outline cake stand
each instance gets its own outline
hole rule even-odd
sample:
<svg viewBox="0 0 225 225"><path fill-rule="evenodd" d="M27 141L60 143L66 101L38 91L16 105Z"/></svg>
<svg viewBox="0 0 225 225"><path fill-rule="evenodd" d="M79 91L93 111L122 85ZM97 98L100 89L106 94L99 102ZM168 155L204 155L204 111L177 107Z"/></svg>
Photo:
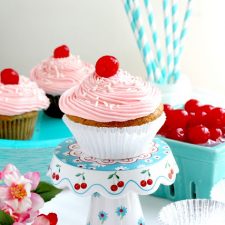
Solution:
<svg viewBox="0 0 225 225"><path fill-rule="evenodd" d="M155 192L158 188L160 184L167 185L174 183L178 169L177 165L171 152L167 144L160 139L155 138L149 153L143 154L137 157L119 160L99 159L89 156L83 155L82 150L73 138L70 138L61 143L56 149L48 171L48 176L50 176L54 185L59 188L69 187L73 193L79 196L83 196L92 195L91 203L87 223L87 225L98 225L102 224L107 225L144 225L145 223L138 195L148 195Z"/></svg>

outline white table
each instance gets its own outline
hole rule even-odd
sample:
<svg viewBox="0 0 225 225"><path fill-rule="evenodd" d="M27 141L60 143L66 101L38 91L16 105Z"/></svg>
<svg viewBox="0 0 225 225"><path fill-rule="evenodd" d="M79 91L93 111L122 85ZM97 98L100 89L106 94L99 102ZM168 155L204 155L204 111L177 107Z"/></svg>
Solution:
<svg viewBox="0 0 225 225"><path fill-rule="evenodd" d="M45 206L42 208L41 213L49 214L47 213L52 212L57 213L59 221L58 222L59 225L86 225L86 221L87 213L89 209L90 197L78 197L76 196L68 190L64 190L63 192L58 195L53 199L49 202L45 203ZM157 225L157 218L159 210L164 206L170 203L170 201L164 199L158 198L151 196L141 196L140 198L146 222L146 225Z"/></svg>

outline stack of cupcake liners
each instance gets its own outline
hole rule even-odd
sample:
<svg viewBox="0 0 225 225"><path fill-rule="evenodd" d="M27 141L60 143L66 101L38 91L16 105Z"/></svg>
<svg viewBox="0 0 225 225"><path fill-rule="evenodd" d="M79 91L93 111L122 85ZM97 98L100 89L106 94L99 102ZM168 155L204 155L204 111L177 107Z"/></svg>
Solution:
<svg viewBox="0 0 225 225"><path fill-rule="evenodd" d="M225 204L221 202L213 200L207 199L193 199L191 200L184 200L175 202L163 207L159 213L159 224L162 225L224 225L225 223Z"/></svg>

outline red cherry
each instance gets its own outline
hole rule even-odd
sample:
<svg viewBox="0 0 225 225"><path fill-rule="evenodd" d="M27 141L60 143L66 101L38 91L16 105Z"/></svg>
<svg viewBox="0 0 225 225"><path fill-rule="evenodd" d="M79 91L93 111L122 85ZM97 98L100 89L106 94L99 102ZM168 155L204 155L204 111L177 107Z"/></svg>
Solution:
<svg viewBox="0 0 225 225"><path fill-rule="evenodd" d="M163 136L167 136L167 134L170 130L166 124L165 122L164 124L157 133L158 134Z"/></svg>
<svg viewBox="0 0 225 225"><path fill-rule="evenodd" d="M184 109L188 112L194 112L199 108L200 104L198 100L194 99L191 99L185 103Z"/></svg>
<svg viewBox="0 0 225 225"><path fill-rule="evenodd" d="M144 187L147 185L147 182L144 180L141 180L140 184L143 188Z"/></svg>
<svg viewBox="0 0 225 225"><path fill-rule="evenodd" d="M148 179L147 182L148 185L152 185L153 184L153 180L152 179Z"/></svg>
<svg viewBox="0 0 225 225"><path fill-rule="evenodd" d="M189 116L188 127L190 127L198 125L206 125L207 123L208 114L204 111L198 110L200 111L196 111L194 114L193 112L189 113Z"/></svg>
<svg viewBox="0 0 225 225"><path fill-rule="evenodd" d="M202 125L197 125L193 127L190 127L188 130L188 139L190 143L197 144L201 144L205 143L209 140L210 136L210 133L208 128Z"/></svg>
<svg viewBox="0 0 225 225"><path fill-rule="evenodd" d="M203 111L207 113L210 113L208 112L212 111L213 108L215 108L211 105L204 105L202 106L198 106L200 107L196 110L199 111Z"/></svg>
<svg viewBox="0 0 225 225"><path fill-rule="evenodd" d="M112 76L116 74L119 68L119 63L117 59L115 57L106 55L98 59L98 61L96 63L95 67L97 75L103 77L107 78Z"/></svg>
<svg viewBox="0 0 225 225"><path fill-rule="evenodd" d="M224 137L225 133L225 127L222 127L220 128L223 134Z"/></svg>
<svg viewBox="0 0 225 225"><path fill-rule="evenodd" d="M48 219L50 223L50 225L56 225L58 221L58 219L57 214L53 213L49 213L47 216Z"/></svg>
<svg viewBox="0 0 225 225"><path fill-rule="evenodd" d="M182 128L186 127L188 120L189 119L188 112L184 110L180 109L175 109L177 110L173 110L169 113L169 117L167 117L166 122L166 126L170 128L175 128L182 127Z"/></svg>
<svg viewBox="0 0 225 225"><path fill-rule="evenodd" d="M118 190L118 189L117 185L112 185L111 188L112 191L114 192Z"/></svg>
<svg viewBox="0 0 225 225"><path fill-rule="evenodd" d="M0 76L1 74L1 83L5 84L6 85L14 85L19 83L19 74L14 70L10 68L9 68L2 70Z"/></svg>
<svg viewBox="0 0 225 225"><path fill-rule="evenodd" d="M86 189L87 188L87 184L85 183L81 183L81 187L82 189Z"/></svg>
<svg viewBox="0 0 225 225"><path fill-rule="evenodd" d="M79 190L81 186L79 185L81 184L76 183L74 186L75 190Z"/></svg>
<svg viewBox="0 0 225 225"><path fill-rule="evenodd" d="M223 134L221 129L219 128L212 128L208 129L210 130L210 139L216 141L223 136L221 135Z"/></svg>
<svg viewBox="0 0 225 225"><path fill-rule="evenodd" d="M117 184L118 187L121 188L124 186L124 182L123 181L119 181Z"/></svg>
<svg viewBox="0 0 225 225"><path fill-rule="evenodd" d="M168 138L180 141L185 141L186 139L186 129L182 128L175 128L171 130L169 130L171 131L167 133L166 136Z"/></svg>
<svg viewBox="0 0 225 225"><path fill-rule="evenodd" d="M173 110L171 105L167 104L164 104L164 113L165 111L166 115L170 113L169 112Z"/></svg>
<svg viewBox="0 0 225 225"><path fill-rule="evenodd" d="M208 124L206 124L210 127L223 127L225 124L225 109L217 107L215 109L214 107L208 115L207 120L208 118Z"/></svg>
<svg viewBox="0 0 225 225"><path fill-rule="evenodd" d="M57 173L55 176L56 181L57 180L59 180L59 175Z"/></svg>
<svg viewBox="0 0 225 225"><path fill-rule="evenodd" d="M56 174L54 172L52 175L53 180L54 179L55 179Z"/></svg>
<svg viewBox="0 0 225 225"><path fill-rule="evenodd" d="M54 58L64 58L69 57L70 53L70 51L68 47L69 46L63 45L61 46L60 46L56 48L55 47L54 54Z"/></svg>

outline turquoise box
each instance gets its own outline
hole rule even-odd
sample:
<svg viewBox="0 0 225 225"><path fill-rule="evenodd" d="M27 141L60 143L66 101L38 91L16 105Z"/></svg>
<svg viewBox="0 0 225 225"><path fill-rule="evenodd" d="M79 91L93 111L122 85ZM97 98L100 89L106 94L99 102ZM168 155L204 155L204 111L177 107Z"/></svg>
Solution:
<svg viewBox="0 0 225 225"><path fill-rule="evenodd" d="M174 184L170 186L165 186L161 185L157 192L153 195L160 197L166 198L173 201L185 199L210 198L210 193L212 188L216 183L222 179L225 179L225 143L223 143L210 147L203 146L199 145L195 145L177 141L166 138L162 138L170 147L172 151L178 165L179 169L179 173Z"/></svg>

